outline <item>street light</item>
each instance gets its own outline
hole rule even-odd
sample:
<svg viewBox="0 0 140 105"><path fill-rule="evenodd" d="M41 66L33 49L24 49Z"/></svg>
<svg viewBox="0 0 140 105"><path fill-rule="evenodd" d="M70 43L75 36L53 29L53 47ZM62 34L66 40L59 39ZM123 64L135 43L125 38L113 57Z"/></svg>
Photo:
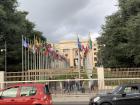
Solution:
<svg viewBox="0 0 140 105"><path fill-rule="evenodd" d="M7 71L7 44L5 40L5 48L0 50L1 52L5 52L5 74Z"/></svg>

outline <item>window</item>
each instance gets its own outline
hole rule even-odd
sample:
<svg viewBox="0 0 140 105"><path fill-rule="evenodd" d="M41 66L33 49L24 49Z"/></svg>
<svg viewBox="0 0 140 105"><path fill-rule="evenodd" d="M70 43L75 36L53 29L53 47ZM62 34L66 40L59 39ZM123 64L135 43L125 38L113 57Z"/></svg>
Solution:
<svg viewBox="0 0 140 105"><path fill-rule="evenodd" d="M139 93L139 90L137 86L128 86L130 87L126 87L124 90L124 92L128 94L131 93Z"/></svg>
<svg viewBox="0 0 140 105"><path fill-rule="evenodd" d="M97 65L99 64L95 63L95 67L99 66Z"/></svg>
<svg viewBox="0 0 140 105"><path fill-rule="evenodd" d="M94 52L94 55L97 55L97 52Z"/></svg>
<svg viewBox="0 0 140 105"><path fill-rule="evenodd" d="M94 61L97 61L97 57L94 57Z"/></svg>
<svg viewBox="0 0 140 105"><path fill-rule="evenodd" d="M64 54L65 53L69 51L69 49L63 49Z"/></svg>
<svg viewBox="0 0 140 105"><path fill-rule="evenodd" d="M14 87L16 88L10 88L6 90L3 91L2 96L4 98L12 98L16 97L18 89L18 87Z"/></svg>
<svg viewBox="0 0 140 105"><path fill-rule="evenodd" d="M31 87L27 86L28 87L21 87L20 97L21 96L34 96L36 93L36 88L35 87Z"/></svg>

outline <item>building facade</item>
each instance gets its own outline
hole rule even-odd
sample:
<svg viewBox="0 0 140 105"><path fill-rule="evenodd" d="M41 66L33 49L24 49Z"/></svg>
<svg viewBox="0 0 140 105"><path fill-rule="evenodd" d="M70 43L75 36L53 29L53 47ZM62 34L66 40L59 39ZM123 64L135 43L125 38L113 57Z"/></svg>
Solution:
<svg viewBox="0 0 140 105"><path fill-rule="evenodd" d="M63 40L65 41L61 41L58 43L54 45L55 49L57 49L59 53L63 54L67 59L70 67L77 67L78 65L78 48L77 41L73 40ZM88 45L88 40L82 40L81 43L81 45L83 49L84 50L80 51L81 65L81 67L89 67L89 65L91 69L92 68L96 66L97 62L97 56L98 48L97 41L92 41L92 49L88 49L88 51L85 55L85 50Z"/></svg>

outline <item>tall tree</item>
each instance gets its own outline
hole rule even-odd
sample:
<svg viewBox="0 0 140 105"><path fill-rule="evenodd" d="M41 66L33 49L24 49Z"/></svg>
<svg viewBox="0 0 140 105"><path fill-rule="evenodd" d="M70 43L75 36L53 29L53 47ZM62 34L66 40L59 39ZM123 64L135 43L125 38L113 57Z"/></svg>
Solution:
<svg viewBox="0 0 140 105"><path fill-rule="evenodd" d="M0 0L0 49L4 49L4 45L6 40L7 46L7 71L17 71L21 70L22 60L22 55L21 57L22 49L22 35L26 36L27 37L34 38L32 37L36 34L40 34L38 36L42 38L44 38L41 32L34 30L35 25L33 23L26 19L26 17L28 13L23 11L23 12L17 10L17 6L18 6L17 0ZM5 66L4 68L5 63L4 56L4 52L1 52L0 55L0 70L4 70Z"/></svg>
<svg viewBox="0 0 140 105"><path fill-rule="evenodd" d="M105 67L140 67L140 26L140 0L119 0L119 9L117 12L106 18L106 23L102 28L103 32L102 30L101 36L97 38L99 46L100 51L99 49L98 58L99 56L98 64L101 65L101 64Z"/></svg>

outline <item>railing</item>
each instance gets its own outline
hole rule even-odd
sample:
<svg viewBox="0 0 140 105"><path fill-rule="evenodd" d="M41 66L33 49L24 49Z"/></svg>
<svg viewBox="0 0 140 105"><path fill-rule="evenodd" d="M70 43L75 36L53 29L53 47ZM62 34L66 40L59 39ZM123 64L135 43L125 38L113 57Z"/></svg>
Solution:
<svg viewBox="0 0 140 105"><path fill-rule="evenodd" d="M22 83L29 83L33 82L38 83L48 83L51 91L54 94L61 94L76 95L80 95L92 93L96 94L104 91L105 92L109 92L117 86L123 84L136 83L140 83L140 68L115 68L111 69L109 68L106 68L102 69L94 69L92 73L93 77L93 79L88 79L86 71L86 70L81 69L80 74L82 78L78 80L79 72L77 69L53 70L32 70L24 72L25 73L19 72L14 72L6 73L5 82L1 83L1 88L3 88L13 84ZM93 86L94 89L91 89L90 85L93 80L94 85ZM50 81L50 77L52 77L51 79Z"/></svg>
<svg viewBox="0 0 140 105"><path fill-rule="evenodd" d="M104 93L110 92L119 85L124 84L136 83L140 83L140 78L115 78L109 79L110 78L103 80L105 81L100 81L96 79L75 79L59 80L46 80L30 81L11 81L0 83L1 90L3 88L4 88L8 87L12 85L22 83L22 84L27 83L39 83L48 84L50 89L51 93L55 95L55 94L66 95L90 95L90 94L94 95L96 94L106 92Z"/></svg>
<svg viewBox="0 0 140 105"><path fill-rule="evenodd" d="M9 72L5 73L5 81L25 81L29 80L27 81L36 80L49 80L50 76L51 77L56 80L61 79L71 79L77 77L79 77L79 70L75 69L56 69L58 70L54 69L49 69L43 70L43 69L41 70L31 70L23 72ZM85 70L81 69L80 72L80 77L85 78L83 79L88 79L87 74ZM95 70L93 73L95 79L96 77L97 79L97 74Z"/></svg>
<svg viewBox="0 0 140 105"><path fill-rule="evenodd" d="M135 77L140 78L140 68L105 68L104 71L105 78L137 78Z"/></svg>

